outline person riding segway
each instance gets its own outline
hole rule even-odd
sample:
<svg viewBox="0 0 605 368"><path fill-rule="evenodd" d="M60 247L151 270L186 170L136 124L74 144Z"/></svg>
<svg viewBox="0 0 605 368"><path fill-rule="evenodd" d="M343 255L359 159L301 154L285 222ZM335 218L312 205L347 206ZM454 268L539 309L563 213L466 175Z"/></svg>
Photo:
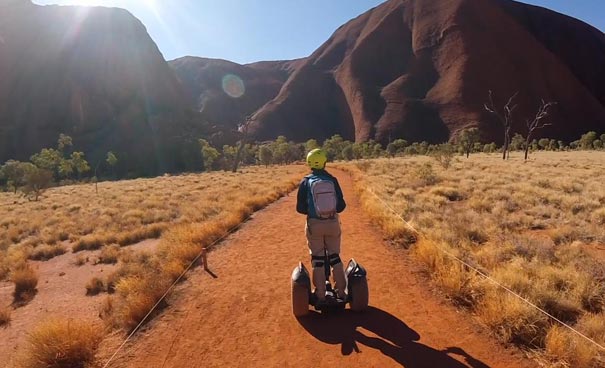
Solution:
<svg viewBox="0 0 605 368"><path fill-rule="evenodd" d="M312 278L301 261L292 274L292 300L293 312L296 317L307 315L309 304L322 311L344 308L349 302L352 310L361 311L367 308L368 302L368 290L365 269L354 260L350 260L345 271L340 256L341 234L339 215L346 207L342 190L337 179L326 171L327 156L322 149L314 149L307 154L307 163L311 170L310 174L304 177L299 184L296 211L307 216L305 231L312 264ZM332 270L335 285L333 289L329 278ZM311 277L315 290L311 290Z"/></svg>

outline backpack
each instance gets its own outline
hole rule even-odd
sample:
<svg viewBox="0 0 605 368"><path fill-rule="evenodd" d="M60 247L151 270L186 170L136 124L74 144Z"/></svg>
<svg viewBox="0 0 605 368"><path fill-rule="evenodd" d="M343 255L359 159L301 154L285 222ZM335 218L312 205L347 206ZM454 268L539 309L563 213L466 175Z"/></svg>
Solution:
<svg viewBox="0 0 605 368"><path fill-rule="evenodd" d="M313 208L318 218L324 219L333 217L337 212L336 208L337 206L337 197L334 182L331 180L314 175L310 175L308 178L309 200L309 207Z"/></svg>

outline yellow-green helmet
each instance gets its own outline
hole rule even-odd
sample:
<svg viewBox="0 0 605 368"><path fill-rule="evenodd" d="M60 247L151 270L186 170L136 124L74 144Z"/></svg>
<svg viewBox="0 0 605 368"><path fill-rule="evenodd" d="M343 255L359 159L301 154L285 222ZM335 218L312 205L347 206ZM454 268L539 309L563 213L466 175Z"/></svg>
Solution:
<svg viewBox="0 0 605 368"><path fill-rule="evenodd" d="M327 161L327 156L325 152L321 149L317 148L312 150L307 154L307 163L311 169L324 169Z"/></svg>

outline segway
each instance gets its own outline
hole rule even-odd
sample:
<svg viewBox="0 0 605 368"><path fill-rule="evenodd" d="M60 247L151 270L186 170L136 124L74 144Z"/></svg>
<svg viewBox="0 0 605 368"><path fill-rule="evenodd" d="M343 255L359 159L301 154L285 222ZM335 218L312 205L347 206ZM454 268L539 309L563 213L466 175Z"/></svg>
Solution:
<svg viewBox="0 0 605 368"><path fill-rule="evenodd" d="M369 294L366 270L353 259L350 260L345 270L345 275L347 282L347 295L346 299L342 299L338 298L330 282L331 268L328 257L328 253L325 249L325 258L324 265L326 277L326 296L325 301L320 302L312 289L310 275L307 269L303 263L299 262L298 266L293 270L291 279L292 301L292 309L295 317L301 317L309 314L309 306L315 307L314 309L323 313L345 309L348 303L351 310L358 312L365 310L368 306Z"/></svg>

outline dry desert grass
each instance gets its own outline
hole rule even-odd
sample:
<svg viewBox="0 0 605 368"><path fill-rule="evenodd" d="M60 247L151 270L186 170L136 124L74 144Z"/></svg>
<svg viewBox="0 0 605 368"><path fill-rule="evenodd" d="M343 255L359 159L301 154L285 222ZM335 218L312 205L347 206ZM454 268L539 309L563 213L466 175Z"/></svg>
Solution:
<svg viewBox="0 0 605 368"><path fill-rule="evenodd" d="M575 335L532 307L498 288L449 256L454 255L525 297L557 318L573 326L600 344L605 344L605 267L602 256L590 251L605 245L605 152L545 152L534 155L527 163L517 156L503 162L498 155L477 154L468 159L460 157L446 170L429 157L417 157L369 160L341 165L357 176L358 190L367 211L390 238L411 248L411 253L426 266L432 278L453 302L472 311L502 341L540 350L542 359L551 364L578 367L601 367L605 362L605 352ZM377 195L423 235L418 236L371 193Z"/></svg>
<svg viewBox="0 0 605 368"><path fill-rule="evenodd" d="M98 249L98 263L118 263L117 271L105 277L91 279L82 294L94 295L103 292L111 293L99 307L101 315L109 326L132 330L187 267L203 247L207 247L254 212L292 190L306 170L301 166L281 166L269 168L256 167L245 168L237 173L218 172L134 180L99 184L99 196L95 195L93 185L83 185L49 189L40 203L21 201L9 193L0 193L0 278L9 278L17 283L18 290L31 284L33 270L28 264L27 259L47 259L53 254L59 255L66 247L80 253L72 255L74 267L88 262L87 250ZM31 349L25 353L28 368L38 361L51 364L46 358L62 346L74 346L73 353L65 352L78 360L96 346L96 338L91 341L80 325L76 330L64 320L57 320L40 327L30 341ZM161 237L156 252L136 252L121 247L154 237ZM52 363L56 367L70 366L67 361ZM39 354L34 347L41 344L46 346ZM54 332L70 330L65 336ZM97 325L95 333L102 330Z"/></svg>

